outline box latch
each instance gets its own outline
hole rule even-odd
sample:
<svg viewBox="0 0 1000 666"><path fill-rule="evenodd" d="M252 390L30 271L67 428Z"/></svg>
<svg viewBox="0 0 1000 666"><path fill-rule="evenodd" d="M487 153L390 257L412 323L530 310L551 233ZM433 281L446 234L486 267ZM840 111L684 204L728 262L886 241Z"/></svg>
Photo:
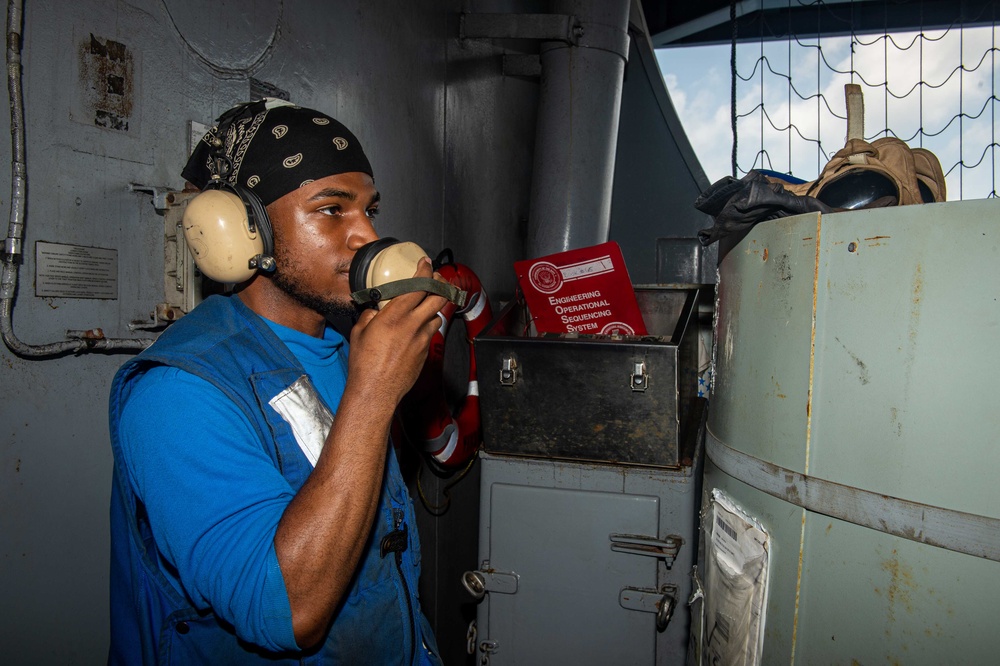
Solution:
<svg viewBox="0 0 1000 666"><path fill-rule="evenodd" d="M633 392L645 392L648 384L648 376L646 373L646 366L644 361L639 361L633 363L633 370L631 376L631 387Z"/></svg>
<svg viewBox="0 0 1000 666"><path fill-rule="evenodd" d="M624 534L610 534L611 550L624 553L653 557L664 560L667 568L671 568L679 550L683 543L683 538L678 535L669 535L662 539L653 536Z"/></svg>
<svg viewBox="0 0 1000 666"><path fill-rule="evenodd" d="M656 630L662 633L667 628L677 604L678 594L677 586L665 585L659 590L635 587L625 587L621 589L619 599L620 606L626 609L652 613L656 615Z"/></svg>
<svg viewBox="0 0 1000 666"><path fill-rule="evenodd" d="M481 599L489 592L505 594L517 594L519 577L516 573L499 571L490 567L489 561L483 561L480 570L466 571L462 577L462 583L466 590L477 600Z"/></svg>
<svg viewBox="0 0 1000 666"><path fill-rule="evenodd" d="M517 361L512 357L504 357L502 360L502 367L500 373L500 384L504 386L513 386L517 380Z"/></svg>

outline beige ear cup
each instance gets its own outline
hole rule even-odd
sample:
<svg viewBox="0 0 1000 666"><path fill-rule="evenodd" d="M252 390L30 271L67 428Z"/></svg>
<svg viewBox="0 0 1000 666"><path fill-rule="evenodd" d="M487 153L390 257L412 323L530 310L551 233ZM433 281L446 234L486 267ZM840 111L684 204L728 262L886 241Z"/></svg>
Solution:
<svg viewBox="0 0 1000 666"><path fill-rule="evenodd" d="M412 242L401 242L389 246L377 254L370 264L365 279L365 288L377 287L397 280L412 278L416 271L418 261L427 255L421 247ZM386 300L378 304L378 309L390 301Z"/></svg>
<svg viewBox="0 0 1000 666"><path fill-rule="evenodd" d="M258 233L249 230L246 208L240 198L232 192L220 190L208 190L193 198L188 204L183 217L183 228L185 239L198 267L206 277L222 283L240 283L253 276L257 269L250 267L250 260L263 252L264 244Z"/></svg>

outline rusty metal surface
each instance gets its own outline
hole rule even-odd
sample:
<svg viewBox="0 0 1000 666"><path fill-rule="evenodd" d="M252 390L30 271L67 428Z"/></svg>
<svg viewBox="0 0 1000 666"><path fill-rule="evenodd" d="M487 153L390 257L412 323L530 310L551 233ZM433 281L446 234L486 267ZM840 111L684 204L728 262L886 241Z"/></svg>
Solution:
<svg viewBox="0 0 1000 666"><path fill-rule="evenodd" d="M79 52L80 89L85 91L86 116L78 119L82 122L92 122L94 126L125 133L129 132L135 108L136 68L134 52L131 46L119 41L90 33L78 44ZM134 123L130 129L135 130Z"/></svg>
<svg viewBox="0 0 1000 666"><path fill-rule="evenodd" d="M721 262L715 347L716 378L708 422L712 433L736 454L729 460L718 446L706 464L705 489L721 488L768 528L774 546L763 648L763 663L988 663L1000 649L994 618L1000 610L1000 489L990 473L1000 465L1000 452L995 443L1000 417L996 406L1000 357L993 352L1000 315L999 202L984 200L788 218L757 225Z"/></svg>

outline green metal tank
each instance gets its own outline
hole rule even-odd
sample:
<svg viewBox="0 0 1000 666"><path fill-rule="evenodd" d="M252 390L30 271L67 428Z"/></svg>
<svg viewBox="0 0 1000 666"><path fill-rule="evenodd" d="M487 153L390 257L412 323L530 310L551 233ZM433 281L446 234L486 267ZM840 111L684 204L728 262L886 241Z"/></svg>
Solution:
<svg viewBox="0 0 1000 666"><path fill-rule="evenodd" d="M720 261L715 332L715 379L708 416L704 496L720 490L767 532L768 581L760 635L760 664L1000 664L1000 427L1000 201L982 200L784 218L759 224ZM727 592L708 588L705 599Z"/></svg>

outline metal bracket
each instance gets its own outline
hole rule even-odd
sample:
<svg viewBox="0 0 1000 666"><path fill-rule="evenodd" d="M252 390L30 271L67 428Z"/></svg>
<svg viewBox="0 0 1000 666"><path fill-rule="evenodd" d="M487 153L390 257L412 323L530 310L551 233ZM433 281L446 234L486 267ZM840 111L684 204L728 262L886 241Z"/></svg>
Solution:
<svg viewBox="0 0 1000 666"><path fill-rule="evenodd" d="M561 48L554 42L561 42L574 47L596 48L614 53L627 60L630 40L627 30L592 22L584 23L574 15L550 14L462 13L460 17L459 40L474 39L532 39L547 43L549 47Z"/></svg>
<svg viewBox="0 0 1000 666"><path fill-rule="evenodd" d="M663 539L655 537L641 535L611 534L609 537L612 551L658 558L664 560L668 569L672 567L674 561L683 543L683 538L677 535L669 535Z"/></svg>
<svg viewBox="0 0 1000 666"><path fill-rule="evenodd" d="M129 185L134 190L153 194L154 205L163 217L164 231L164 250L163 259L164 281L164 301L156 305L148 320L131 322L129 326L130 330L144 329L151 330L161 329L191 311L202 299L202 280L192 255L185 241L182 226L182 217L188 202L199 194L192 191L184 192L172 191L161 188L133 184Z"/></svg>
<svg viewBox="0 0 1000 666"><path fill-rule="evenodd" d="M644 361L634 362L630 382L631 388L633 392L643 392L647 389L649 377L646 373L646 366Z"/></svg>
<svg viewBox="0 0 1000 666"><path fill-rule="evenodd" d="M504 386L513 386L517 381L517 370L518 366L516 360L512 357L505 357L502 361L502 367L500 371L500 384Z"/></svg>
<svg viewBox="0 0 1000 666"><path fill-rule="evenodd" d="M176 190L175 188L129 183L129 190L133 192L139 192L149 194L153 197L152 203L156 211L161 214L165 211L169 209L174 202L174 198L173 194Z"/></svg>

